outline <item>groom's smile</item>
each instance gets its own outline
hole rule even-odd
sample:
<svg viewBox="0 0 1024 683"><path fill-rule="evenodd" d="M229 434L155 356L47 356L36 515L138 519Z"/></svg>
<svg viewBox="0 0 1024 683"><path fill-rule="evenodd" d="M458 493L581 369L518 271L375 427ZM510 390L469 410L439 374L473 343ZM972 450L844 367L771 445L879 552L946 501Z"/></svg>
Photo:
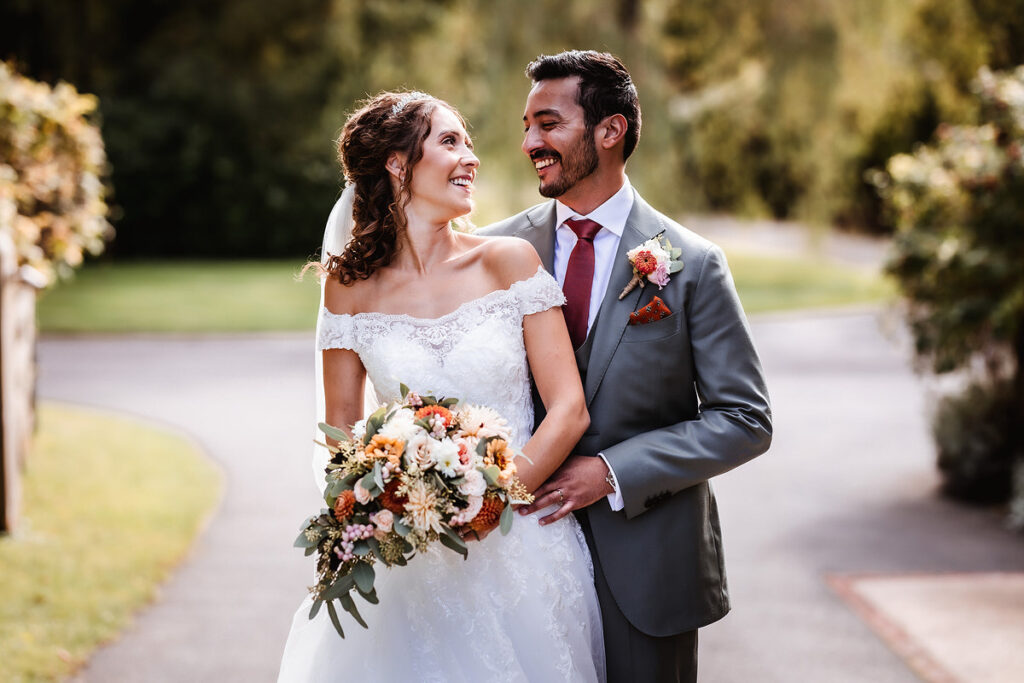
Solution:
<svg viewBox="0 0 1024 683"><path fill-rule="evenodd" d="M593 131L586 128L584 111L578 102L579 78L573 77L541 81L535 84L528 97L524 117L524 137L522 148L533 164L540 181L539 193L547 197L560 197L597 169L598 159L592 137Z"/></svg>

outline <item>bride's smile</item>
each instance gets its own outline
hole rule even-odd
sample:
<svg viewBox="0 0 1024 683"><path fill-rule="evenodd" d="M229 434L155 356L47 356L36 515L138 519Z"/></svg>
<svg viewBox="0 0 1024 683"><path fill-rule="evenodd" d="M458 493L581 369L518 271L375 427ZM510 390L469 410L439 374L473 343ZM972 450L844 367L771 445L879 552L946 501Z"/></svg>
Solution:
<svg viewBox="0 0 1024 683"><path fill-rule="evenodd" d="M431 117L430 130L422 145L422 158L414 162L414 172L409 186L410 198L405 210L411 221L418 219L440 225L471 212L473 208L474 183L480 162L473 152L473 143L458 117L445 107L437 107Z"/></svg>

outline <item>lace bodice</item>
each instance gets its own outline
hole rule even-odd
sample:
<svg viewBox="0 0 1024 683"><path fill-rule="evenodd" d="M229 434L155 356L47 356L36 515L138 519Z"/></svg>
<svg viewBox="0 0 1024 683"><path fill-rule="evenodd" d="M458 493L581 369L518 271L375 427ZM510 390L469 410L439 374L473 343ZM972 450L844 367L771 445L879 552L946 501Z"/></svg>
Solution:
<svg viewBox="0 0 1024 683"><path fill-rule="evenodd" d="M322 307L319 322L318 349L346 348L357 352L381 402L399 399L401 382L417 393L457 397L465 402L490 406L509 421L514 445L521 447L532 431L533 411L523 331L523 317L564 303L565 299L559 284L540 266L533 276L465 303L446 315L436 318L419 318L404 314L365 313L335 314Z"/></svg>

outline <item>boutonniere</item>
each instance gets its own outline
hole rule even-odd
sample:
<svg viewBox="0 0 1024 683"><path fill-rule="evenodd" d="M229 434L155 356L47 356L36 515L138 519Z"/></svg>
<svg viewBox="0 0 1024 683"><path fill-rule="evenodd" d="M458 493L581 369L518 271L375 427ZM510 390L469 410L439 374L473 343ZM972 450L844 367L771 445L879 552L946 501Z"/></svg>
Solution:
<svg viewBox="0 0 1024 683"><path fill-rule="evenodd" d="M679 259L682 250L678 248L673 248L662 232L627 252L627 257L633 269L633 277L622 291L618 297L619 301L638 286L644 288L646 279L654 283L661 289L670 281L670 275L678 272L683 269L684 263Z"/></svg>

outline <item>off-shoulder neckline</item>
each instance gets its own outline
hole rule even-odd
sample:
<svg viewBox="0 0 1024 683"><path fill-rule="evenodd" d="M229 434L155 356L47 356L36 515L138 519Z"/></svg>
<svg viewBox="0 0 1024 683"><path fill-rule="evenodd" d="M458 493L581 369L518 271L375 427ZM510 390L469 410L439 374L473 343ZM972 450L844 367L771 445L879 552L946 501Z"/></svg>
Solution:
<svg viewBox="0 0 1024 683"><path fill-rule="evenodd" d="M388 313L372 311L349 314L339 314L331 312L326 306L321 306L322 312L336 318L352 318L353 320L363 318L375 318L387 320L405 320L426 323L433 323L443 321L455 316L471 305L508 295L518 285L529 282L545 274L551 277L541 264L535 273L529 277L514 282L505 288L493 290L481 296L463 302L451 311L440 316L431 318L414 316L406 313Z"/></svg>

